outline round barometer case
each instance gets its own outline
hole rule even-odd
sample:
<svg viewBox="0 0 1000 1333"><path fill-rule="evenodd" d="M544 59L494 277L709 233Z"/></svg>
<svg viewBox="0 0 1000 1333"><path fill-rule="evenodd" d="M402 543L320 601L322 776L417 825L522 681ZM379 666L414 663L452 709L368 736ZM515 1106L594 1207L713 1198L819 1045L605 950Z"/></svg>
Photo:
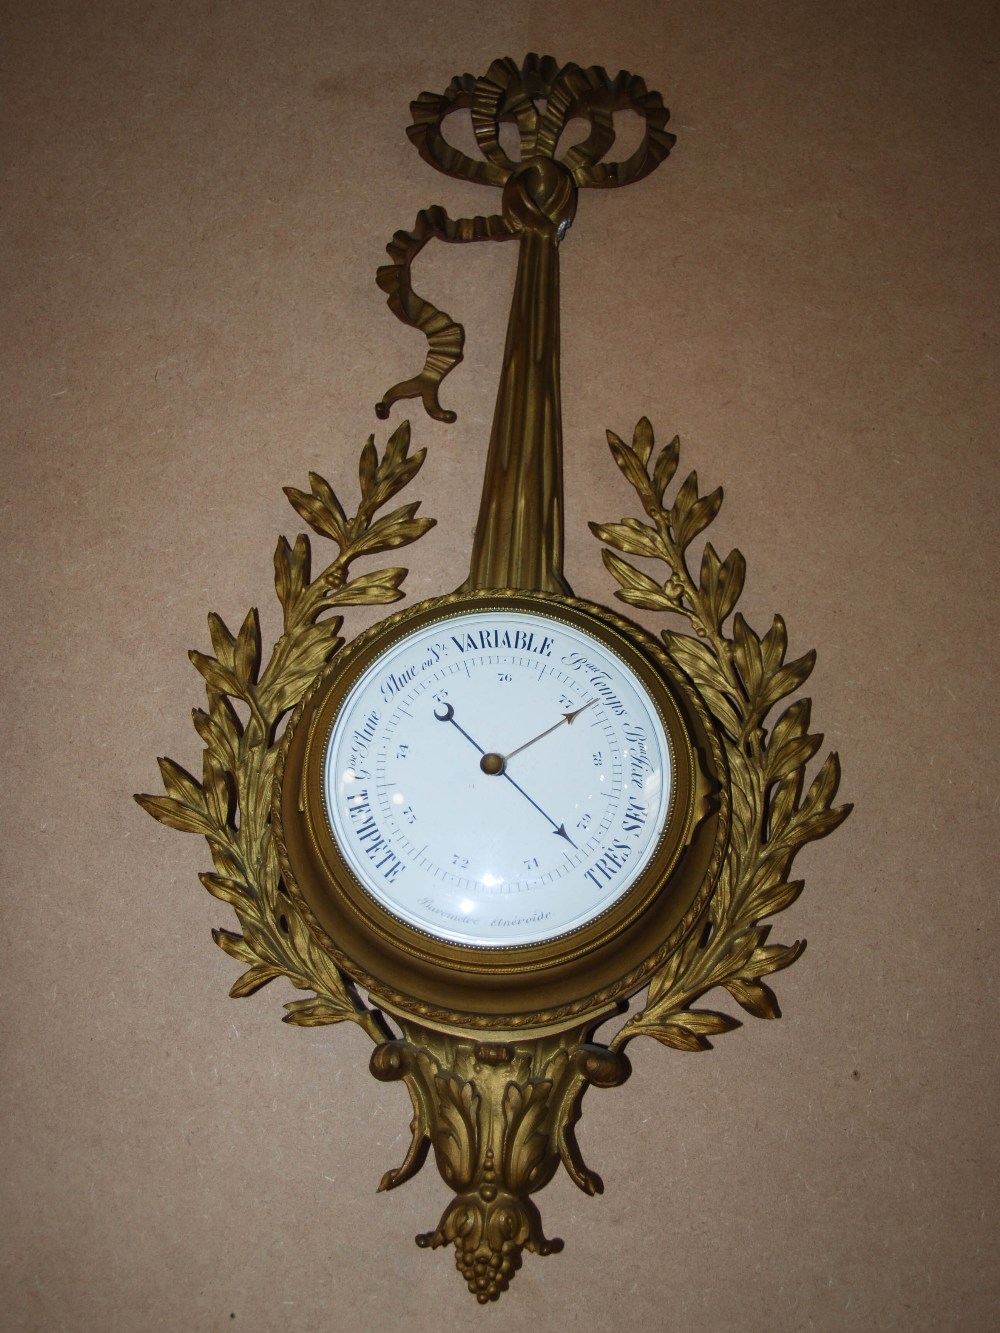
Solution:
<svg viewBox="0 0 1000 1333"><path fill-rule="evenodd" d="M708 888L716 833L714 765L708 731L689 697L672 687L669 662L652 641L610 613L566 597L487 594L442 597L385 622L354 641L308 699L288 730L275 814L286 877L307 908L319 940L348 972L387 1002L474 1026L505 1021L542 1022L553 1006L593 1010L633 986L647 964L676 943L698 914Z"/></svg>

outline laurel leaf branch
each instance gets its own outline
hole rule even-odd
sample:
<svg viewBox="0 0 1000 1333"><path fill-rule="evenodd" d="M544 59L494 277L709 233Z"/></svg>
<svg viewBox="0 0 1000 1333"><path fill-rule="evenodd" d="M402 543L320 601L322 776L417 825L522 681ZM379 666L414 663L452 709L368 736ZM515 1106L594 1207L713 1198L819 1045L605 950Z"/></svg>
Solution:
<svg viewBox="0 0 1000 1333"><path fill-rule="evenodd" d="M691 544L715 520L723 500L721 487L701 496L696 472L690 472L667 504L667 491L679 465L679 441L676 437L657 452L650 422L641 419L630 444L608 431L608 444L617 465L637 493L648 522L633 518L589 526L606 546L601 556L618 585L616 597L632 606L679 615L688 621L694 636L664 630L663 639L670 656L695 685L723 734L731 788L731 830L726 859L699 935L696 931L652 978L644 1011L630 1019L610 1043L617 1050L636 1035L648 1035L677 1050L709 1050L712 1038L741 1025L727 1014L690 1007L714 988L724 988L745 1011L760 1019L780 1016L777 998L763 979L792 964L805 948L803 940L788 946L766 944L770 928L763 920L789 906L802 890L802 883L787 880L793 858L806 843L829 834L844 820L852 807L832 805L841 778L837 755L828 755L804 795L806 766L822 745L822 735L809 733L810 701L800 698L785 708L768 730L763 723L774 706L801 687L814 667L815 652L786 662L787 631L780 615L760 637L735 609L744 586L747 564L738 549L721 559L710 542L705 542L696 578L686 555ZM666 564L669 575L661 581L622 556Z"/></svg>
<svg viewBox="0 0 1000 1333"><path fill-rule="evenodd" d="M309 492L285 487L291 505L316 533L336 543L338 555L312 579L310 538L300 533L292 544L280 536L274 555L275 588L282 609L283 632L264 661L257 609L251 609L235 635L215 612L208 617L213 654L192 651L191 660L206 682L207 708L193 710L193 723L205 747L201 782L170 759L159 760L165 796L139 795L135 800L153 817L172 828L205 836L210 846L214 869L199 876L208 892L234 908L243 934L221 929L212 932L218 947L247 968L229 990L232 997L246 997L280 976L313 996L285 1004L284 1021L302 1027L355 1020L377 1041L384 1039L378 1018L315 941L282 880L271 829L271 803L278 728L342 644L340 607L391 603L401 598L405 568L389 567L350 576L354 561L417 541L436 520L416 517L420 503L408 503L379 516L379 511L416 476L425 458L424 449L409 455L409 423L404 421L392 434L380 459L372 437L363 448L359 465L360 503L351 518L324 477L311 472Z"/></svg>

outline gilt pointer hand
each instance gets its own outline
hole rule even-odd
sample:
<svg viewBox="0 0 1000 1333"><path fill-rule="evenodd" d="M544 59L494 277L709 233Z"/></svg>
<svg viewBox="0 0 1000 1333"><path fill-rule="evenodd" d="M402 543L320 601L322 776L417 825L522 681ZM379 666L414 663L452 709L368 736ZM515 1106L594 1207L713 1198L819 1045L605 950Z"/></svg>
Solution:
<svg viewBox="0 0 1000 1333"><path fill-rule="evenodd" d="M485 759L498 760L505 768L506 762L564 725L571 725L578 716L597 701L596 697L574 711L563 714L557 722L531 739L502 756L496 755L486 755L481 765L486 772L492 771L492 766L487 769Z"/></svg>
<svg viewBox="0 0 1000 1333"><path fill-rule="evenodd" d="M566 831L564 824L558 824L506 772L502 766L495 769L486 766L486 760L497 756L488 755L483 749L459 724L455 719L455 710L451 704L443 703L440 711L434 710L433 715L439 722L450 722L471 745L483 756L480 766L483 771L495 775L502 775L552 826L554 833L563 838L576 850L576 845ZM564 720L572 720L573 715L564 715Z"/></svg>

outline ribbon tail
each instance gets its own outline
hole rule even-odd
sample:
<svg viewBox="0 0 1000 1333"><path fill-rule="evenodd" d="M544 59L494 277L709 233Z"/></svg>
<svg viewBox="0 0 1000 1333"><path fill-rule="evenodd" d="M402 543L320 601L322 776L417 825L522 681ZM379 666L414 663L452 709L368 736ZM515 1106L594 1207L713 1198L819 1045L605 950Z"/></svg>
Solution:
<svg viewBox="0 0 1000 1333"><path fill-rule="evenodd" d="M456 414L441 407L437 393L441 380L463 359L464 327L416 293L411 284L411 263L428 241L435 238L451 243L487 240L507 240L517 235L499 215L453 220L441 206L434 206L419 212L412 231L397 231L386 248L392 262L378 269L376 283L386 293L388 306L402 322L421 331L427 339L428 351L423 369L418 375L393 385L375 407L379 419L387 418L393 403L404 399L420 398L427 413L434 419L450 423L456 419Z"/></svg>

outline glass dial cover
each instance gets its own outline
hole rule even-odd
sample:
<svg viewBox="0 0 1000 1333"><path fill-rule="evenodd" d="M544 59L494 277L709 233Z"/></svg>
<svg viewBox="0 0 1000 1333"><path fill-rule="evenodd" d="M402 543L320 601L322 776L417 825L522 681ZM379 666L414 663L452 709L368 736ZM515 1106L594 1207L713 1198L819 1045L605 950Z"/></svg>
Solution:
<svg viewBox="0 0 1000 1333"><path fill-rule="evenodd" d="M347 864L362 887L390 913L429 935L461 945L495 949L548 941L588 924L621 899L652 859L670 815L674 784L671 745L659 708L646 686L618 653L577 626L538 612L483 609L443 616L395 641L364 670L345 695L326 740L322 766L322 791L327 822Z"/></svg>

